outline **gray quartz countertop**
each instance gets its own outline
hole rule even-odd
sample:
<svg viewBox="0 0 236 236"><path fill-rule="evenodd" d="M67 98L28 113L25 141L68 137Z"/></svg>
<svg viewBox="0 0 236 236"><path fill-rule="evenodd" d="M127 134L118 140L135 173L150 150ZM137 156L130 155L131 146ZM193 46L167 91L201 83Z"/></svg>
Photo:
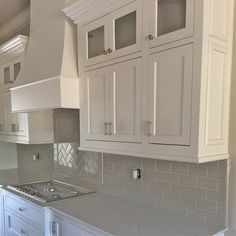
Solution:
<svg viewBox="0 0 236 236"><path fill-rule="evenodd" d="M66 215L90 225L113 235L132 236L134 235L139 236L146 236L150 235L161 236L211 236L223 231L225 228L218 226L200 222L196 220L161 210L156 209L127 200L101 193L94 193L74 198L56 202L50 204L49 207Z"/></svg>

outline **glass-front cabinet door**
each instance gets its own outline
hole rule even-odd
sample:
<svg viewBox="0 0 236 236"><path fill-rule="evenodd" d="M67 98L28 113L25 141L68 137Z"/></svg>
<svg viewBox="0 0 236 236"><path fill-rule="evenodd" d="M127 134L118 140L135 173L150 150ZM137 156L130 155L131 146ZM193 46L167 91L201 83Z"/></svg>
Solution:
<svg viewBox="0 0 236 236"><path fill-rule="evenodd" d="M2 68L3 70L3 89L5 89L10 88L10 87L12 83L12 68L11 64L5 64L5 66L4 64Z"/></svg>
<svg viewBox="0 0 236 236"><path fill-rule="evenodd" d="M142 16L141 11L142 13L142 8L141 1L136 1L129 4L110 14L110 30L109 30L111 42L110 41L111 46L110 47L112 51L111 52L112 57L122 56L125 55L136 52L142 49Z"/></svg>
<svg viewBox="0 0 236 236"><path fill-rule="evenodd" d="M109 43L109 39L108 30L109 28L108 17L106 16L90 23L84 26L82 32L82 36L83 42L87 43L80 49L83 51L84 65L86 66L104 61L108 53Z"/></svg>
<svg viewBox="0 0 236 236"><path fill-rule="evenodd" d="M133 2L124 6L113 12L105 16L85 25L81 31L81 45L80 52L82 52L84 60L83 61L84 66L88 66L103 62L118 57L134 53L141 50L142 40L142 0L137 0Z"/></svg>
<svg viewBox="0 0 236 236"><path fill-rule="evenodd" d="M16 59L18 60L15 60L3 65L2 69L3 79L3 89L7 89L11 88L12 85L17 78L18 75L21 69L22 60L20 59Z"/></svg>
<svg viewBox="0 0 236 236"><path fill-rule="evenodd" d="M151 48L178 40L193 36L194 16L194 0L149 0L150 16L150 33L147 37L147 40L150 40L150 46Z"/></svg>

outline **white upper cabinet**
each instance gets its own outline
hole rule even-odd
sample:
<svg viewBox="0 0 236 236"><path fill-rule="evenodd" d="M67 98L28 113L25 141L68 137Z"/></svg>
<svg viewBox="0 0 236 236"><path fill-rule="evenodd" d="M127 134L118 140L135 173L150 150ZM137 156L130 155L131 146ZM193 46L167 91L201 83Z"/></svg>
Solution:
<svg viewBox="0 0 236 236"><path fill-rule="evenodd" d="M149 83L148 87L149 101L149 119L147 122L147 127L148 143L186 145L190 145L191 115L192 80L193 56L193 45L188 45L150 55L149 62Z"/></svg>
<svg viewBox="0 0 236 236"><path fill-rule="evenodd" d="M150 40L150 48L155 47L160 45L165 44L182 39L193 36L194 30L194 4L195 0L149 0L150 22L150 33L147 37L148 40Z"/></svg>
<svg viewBox="0 0 236 236"><path fill-rule="evenodd" d="M233 35L234 0L105 0L101 1L91 0L89 7L86 0L77 0L63 11L78 25L78 56L80 76L80 98L81 102L80 119L81 134L80 138L80 149L101 152L186 162L201 163L229 158L228 147L229 123L230 88ZM91 45L89 55L95 55L89 59L84 52L87 31L95 33L90 34Z"/></svg>
<svg viewBox="0 0 236 236"><path fill-rule="evenodd" d="M87 25L83 27L81 34L82 34L83 40L83 46L84 64L87 65L91 64L95 64L101 61L106 60L108 52L107 51L109 47L109 34L108 29L109 31L108 17L106 16Z"/></svg>
<svg viewBox="0 0 236 236"><path fill-rule="evenodd" d="M10 90L13 84L16 80L21 68L23 61L27 43L27 37L19 35L0 46L0 141L28 144L54 143L53 120L52 111L44 111L29 113L12 113L11 95Z"/></svg>
<svg viewBox="0 0 236 236"><path fill-rule="evenodd" d="M22 62L23 59L21 57L13 60L12 60L6 64L5 63L2 67L3 81L3 89L9 89L13 86L12 85L16 79L20 71Z"/></svg>
<svg viewBox="0 0 236 236"><path fill-rule="evenodd" d="M109 88L107 68L101 68L103 69L98 69L90 72L86 72L84 76L86 80L83 88L86 93L85 98L86 102L85 107L85 112L82 116L86 115L85 120L86 118L86 139L99 140L106 140L108 132L107 130L108 128L109 116L108 112L109 108L108 102L109 96Z"/></svg>
<svg viewBox="0 0 236 236"><path fill-rule="evenodd" d="M4 124L3 129L0 136L0 140L3 141L15 143L32 144L53 143L54 140L53 121L52 111L45 111L29 113L12 113L11 108L11 99L10 92L8 91L3 93L2 98L3 96L3 112L4 116L2 122Z"/></svg>
<svg viewBox="0 0 236 236"><path fill-rule="evenodd" d="M80 49L82 53L83 57L83 64L86 66L92 65L98 63L139 51L141 50L142 46L142 16L141 12L142 8L141 1L139 0L126 5L115 11L105 16L83 26L82 26L79 34L81 35L82 41Z"/></svg>
<svg viewBox="0 0 236 236"><path fill-rule="evenodd" d="M84 101L81 105L81 119L85 121L84 125L81 127L81 131L85 136L87 140L97 140L127 142L140 142L141 134L141 66L142 64L140 59L136 59L127 62L121 63L87 72L84 75L85 80L82 88L85 92Z"/></svg>
<svg viewBox="0 0 236 236"><path fill-rule="evenodd" d="M25 136L26 136L26 134L27 114L19 113L12 113L11 110L11 98L10 93L4 93L4 105L5 123L6 127L5 132L6 135Z"/></svg>
<svg viewBox="0 0 236 236"><path fill-rule="evenodd" d="M110 140L124 142L141 142L141 79L142 74L141 65L142 67L141 59L136 59L111 66L109 70L109 83L110 81L109 92L110 95L109 100L109 107L110 105L109 113L110 121L109 125L110 133Z"/></svg>

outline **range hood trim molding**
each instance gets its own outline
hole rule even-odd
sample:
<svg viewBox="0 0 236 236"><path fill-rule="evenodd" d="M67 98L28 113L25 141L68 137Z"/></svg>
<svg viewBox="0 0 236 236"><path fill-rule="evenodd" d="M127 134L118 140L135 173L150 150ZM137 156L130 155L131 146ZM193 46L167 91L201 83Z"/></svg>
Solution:
<svg viewBox="0 0 236 236"><path fill-rule="evenodd" d="M99 0L101 1L95 0L87 0L86 2L83 0L76 0L76 1L70 4L63 9L63 12L76 24L85 24L89 21L102 16L122 6L127 4L127 0Z"/></svg>
<svg viewBox="0 0 236 236"><path fill-rule="evenodd" d="M0 46L0 64L3 64L15 57L24 55L26 51L28 40L28 36L18 35L17 36L11 39Z"/></svg>

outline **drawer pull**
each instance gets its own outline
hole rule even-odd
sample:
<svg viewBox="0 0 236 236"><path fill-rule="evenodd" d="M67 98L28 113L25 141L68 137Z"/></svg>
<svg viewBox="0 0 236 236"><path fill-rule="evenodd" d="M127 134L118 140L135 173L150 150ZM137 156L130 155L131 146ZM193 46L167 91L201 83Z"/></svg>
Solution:
<svg viewBox="0 0 236 236"><path fill-rule="evenodd" d="M26 209L20 207L20 208L17 209L21 212L22 212L26 210Z"/></svg>
<svg viewBox="0 0 236 236"><path fill-rule="evenodd" d="M146 121L146 133L148 137L152 136L152 123L150 121Z"/></svg>
<svg viewBox="0 0 236 236"><path fill-rule="evenodd" d="M19 229L18 232L21 234L25 234L26 233L23 229Z"/></svg>
<svg viewBox="0 0 236 236"><path fill-rule="evenodd" d="M109 124L110 123L106 122L104 124L104 134L105 136L109 135L109 130L108 132Z"/></svg>

